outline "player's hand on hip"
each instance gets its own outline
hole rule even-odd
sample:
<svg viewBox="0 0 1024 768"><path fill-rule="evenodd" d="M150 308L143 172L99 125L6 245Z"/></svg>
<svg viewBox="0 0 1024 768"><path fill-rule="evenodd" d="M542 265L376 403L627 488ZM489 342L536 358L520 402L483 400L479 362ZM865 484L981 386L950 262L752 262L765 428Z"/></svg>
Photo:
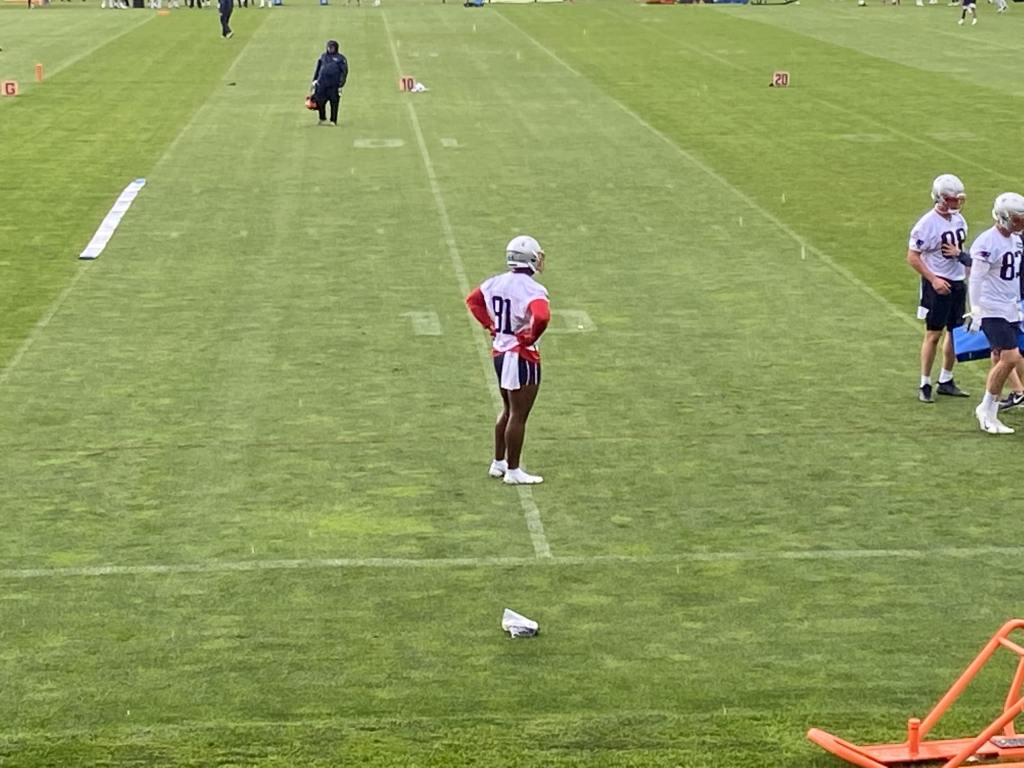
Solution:
<svg viewBox="0 0 1024 768"><path fill-rule="evenodd" d="M945 279L938 277L932 278L931 284L936 293L943 295L949 294L951 289L949 283Z"/></svg>

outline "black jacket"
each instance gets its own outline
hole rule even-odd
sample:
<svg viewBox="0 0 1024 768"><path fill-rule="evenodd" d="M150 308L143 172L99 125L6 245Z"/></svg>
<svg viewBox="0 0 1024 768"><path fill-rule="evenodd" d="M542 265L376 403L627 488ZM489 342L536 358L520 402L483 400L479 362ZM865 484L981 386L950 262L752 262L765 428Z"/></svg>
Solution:
<svg viewBox="0 0 1024 768"><path fill-rule="evenodd" d="M313 77L313 80L317 81L317 90L323 89L340 88L344 87L348 74L348 65L346 57L340 53L323 53L317 62Z"/></svg>

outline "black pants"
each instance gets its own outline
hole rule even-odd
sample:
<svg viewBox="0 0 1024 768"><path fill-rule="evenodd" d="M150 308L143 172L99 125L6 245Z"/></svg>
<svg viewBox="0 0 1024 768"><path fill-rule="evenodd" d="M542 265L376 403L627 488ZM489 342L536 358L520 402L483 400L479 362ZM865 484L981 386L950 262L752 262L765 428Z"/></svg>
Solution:
<svg viewBox="0 0 1024 768"><path fill-rule="evenodd" d="M220 19L222 27L222 36L226 37L231 31L230 27L228 23L232 13L233 8L229 5L225 7L221 5L220 12Z"/></svg>
<svg viewBox="0 0 1024 768"><path fill-rule="evenodd" d="M330 122L337 124L340 99L340 92L336 87L322 91L318 89L314 97L318 105L319 119L326 120L326 108L328 101L331 107Z"/></svg>

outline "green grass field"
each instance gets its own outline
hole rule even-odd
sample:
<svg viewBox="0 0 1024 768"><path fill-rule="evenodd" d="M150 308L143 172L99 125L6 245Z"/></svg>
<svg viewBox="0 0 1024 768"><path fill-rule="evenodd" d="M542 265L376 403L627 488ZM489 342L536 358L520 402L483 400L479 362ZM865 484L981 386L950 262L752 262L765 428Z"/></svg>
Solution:
<svg viewBox="0 0 1024 768"><path fill-rule="evenodd" d="M983 435L972 418L987 366L977 362L957 369L970 400L917 403L916 278L904 261L909 227L928 206L931 178L950 171L965 179L972 237L987 227L995 194L1024 188L1024 161L1017 147L1024 6L999 17L983 2L977 27L957 27L957 9L811 0L792 7L649 7L622 0L463 9L459 3L388 0L380 7L288 1L284 8L235 10L233 40L221 41L215 10L101 11L96 3L0 8L0 79L19 79L23 93L0 104L0 766L639 766L828 768L840 764L803 738L810 725L863 741L900 741L907 716L924 714L1001 622L1020 615L1018 436ZM544 343L545 383L529 427L524 464L547 480L530 491L504 487L486 477L496 396L483 335L462 305L469 288L503 268L503 244L522 231L541 240L555 317ZM337 37L352 66L339 129L320 127L301 101L326 38ZM1013 666L1002 658L953 713L941 735L966 735L995 717ZM148 182L97 262L76 259L121 190L139 176ZM541 622L538 638L510 641L498 627L505 606ZM400 94L398 76L416 76L430 91ZM791 72L790 89L767 88L774 69Z"/></svg>

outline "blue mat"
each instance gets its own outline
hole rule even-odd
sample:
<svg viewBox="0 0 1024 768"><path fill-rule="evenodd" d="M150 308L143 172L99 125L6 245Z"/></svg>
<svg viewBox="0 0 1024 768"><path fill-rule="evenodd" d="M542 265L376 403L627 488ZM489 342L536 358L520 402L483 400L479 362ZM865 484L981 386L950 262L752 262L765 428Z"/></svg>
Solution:
<svg viewBox="0 0 1024 768"><path fill-rule="evenodd" d="M954 351L958 362L963 362L982 359L989 359L991 350L987 339L983 332L970 333L965 325L954 329L953 336ZM1018 330L1018 347L1024 354L1024 331Z"/></svg>

